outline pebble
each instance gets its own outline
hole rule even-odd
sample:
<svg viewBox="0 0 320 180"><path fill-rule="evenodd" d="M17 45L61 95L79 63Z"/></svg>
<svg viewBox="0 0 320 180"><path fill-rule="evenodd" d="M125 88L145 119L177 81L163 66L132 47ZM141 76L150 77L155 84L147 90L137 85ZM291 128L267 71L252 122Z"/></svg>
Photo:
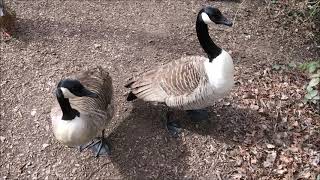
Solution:
<svg viewBox="0 0 320 180"><path fill-rule="evenodd" d="M36 109L32 109L31 114L30 112L31 116L35 116L36 112Z"/></svg>
<svg viewBox="0 0 320 180"><path fill-rule="evenodd" d="M271 144L266 144L266 145L268 149L272 149L275 148L275 145Z"/></svg>
<svg viewBox="0 0 320 180"><path fill-rule="evenodd" d="M99 48L103 45L100 44L94 44L94 48Z"/></svg>
<svg viewBox="0 0 320 180"><path fill-rule="evenodd" d="M6 137L2 136L0 136L0 141L3 143L5 141Z"/></svg>
<svg viewBox="0 0 320 180"><path fill-rule="evenodd" d="M42 150L43 150L49 146L51 145L49 144L45 144L47 143L43 144L42 145Z"/></svg>

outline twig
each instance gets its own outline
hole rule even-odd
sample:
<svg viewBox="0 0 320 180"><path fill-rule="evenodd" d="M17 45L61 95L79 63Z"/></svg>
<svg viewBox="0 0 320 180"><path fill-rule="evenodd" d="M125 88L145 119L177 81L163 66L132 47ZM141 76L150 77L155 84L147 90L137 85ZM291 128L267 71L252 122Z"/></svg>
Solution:
<svg viewBox="0 0 320 180"><path fill-rule="evenodd" d="M233 20L233 24L235 25L237 14L239 13L240 7L247 1L245 0L243 1L242 1L237 9L237 12L236 10L235 16Z"/></svg>

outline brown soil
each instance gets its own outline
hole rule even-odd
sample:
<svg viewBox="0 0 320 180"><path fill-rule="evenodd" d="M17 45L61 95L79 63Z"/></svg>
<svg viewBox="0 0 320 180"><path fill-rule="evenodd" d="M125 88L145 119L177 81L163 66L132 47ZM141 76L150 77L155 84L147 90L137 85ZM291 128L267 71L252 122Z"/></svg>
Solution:
<svg viewBox="0 0 320 180"><path fill-rule="evenodd" d="M319 131L320 117L307 106L301 104L303 88L306 78L295 69L286 68L276 71L271 68L274 64L296 63L320 57L319 50L311 40L314 35L312 30L297 15L289 16L292 7L301 7L300 3L287 2L272 4L267 1L246 0L242 1L184 1L180 0L126 1L119 0L99 1L76 1L41 0L37 1L15 1L12 5L18 16L16 38L1 42L1 73L0 90L1 94L0 153L0 178L17 179L141 179L289 179L314 179L319 173L320 150ZM181 112L182 125L184 129L180 137L176 139L169 136L163 127L161 120L162 107L155 107L145 102L126 103L125 98L126 90L123 86L126 79L140 71L171 61L184 55L204 55L197 41L194 24L197 11L205 4L217 6L230 18L236 17L234 28L215 26L210 28L211 35L219 45L231 52L235 62L237 85L229 97L210 108L210 124L193 125ZM109 137L114 153L109 157L94 158L90 151L80 153L75 149L67 148L58 143L54 138L51 129L49 114L51 104L55 100L52 93L58 80L70 74L80 72L100 64L113 75L117 111Z"/></svg>

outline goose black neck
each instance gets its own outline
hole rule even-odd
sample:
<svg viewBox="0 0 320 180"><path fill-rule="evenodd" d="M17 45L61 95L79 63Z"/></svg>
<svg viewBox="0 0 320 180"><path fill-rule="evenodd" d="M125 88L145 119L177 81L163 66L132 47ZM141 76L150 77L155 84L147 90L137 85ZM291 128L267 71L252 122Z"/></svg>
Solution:
<svg viewBox="0 0 320 180"><path fill-rule="evenodd" d="M3 10L5 5L4 1L5 0L0 0L0 8L3 8Z"/></svg>
<svg viewBox="0 0 320 180"><path fill-rule="evenodd" d="M202 21L201 14L203 11L204 10L200 11L197 18L196 25L197 36L201 46L204 50L208 56L210 62L215 58L221 54L222 50L221 48L214 43L210 36L208 32L208 28L207 24Z"/></svg>
<svg viewBox="0 0 320 180"><path fill-rule="evenodd" d="M3 12L4 8L4 4L3 0L0 0L0 8Z"/></svg>
<svg viewBox="0 0 320 180"><path fill-rule="evenodd" d="M76 110L71 107L70 103L68 98L64 98L63 94L61 90L62 89L57 89L56 94L58 102L61 108L63 114L62 119L63 120L73 120L76 116L80 117L80 115L79 111Z"/></svg>

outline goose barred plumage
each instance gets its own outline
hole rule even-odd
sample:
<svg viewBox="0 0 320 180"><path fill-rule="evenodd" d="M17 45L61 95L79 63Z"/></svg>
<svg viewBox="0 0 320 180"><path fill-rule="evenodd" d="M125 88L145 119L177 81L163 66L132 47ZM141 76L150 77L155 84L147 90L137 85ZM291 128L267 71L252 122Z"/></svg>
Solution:
<svg viewBox="0 0 320 180"><path fill-rule="evenodd" d="M215 76L229 76L230 78L226 80L221 79L220 84L215 83L210 85L210 77L207 76L205 64L207 58L198 56L192 56L190 57L185 57L154 70L149 71L137 77L130 80L126 86L127 87L131 88L131 93L136 96L136 97L145 101L162 102L166 104L167 106L179 109L187 110L196 109L201 109L212 105L212 101L223 97L232 86L233 84L233 73L231 68L229 72L224 71L222 72L216 72ZM223 68L225 66L229 66L230 61L225 64L214 64ZM134 100L129 98L128 100Z"/></svg>
<svg viewBox="0 0 320 180"><path fill-rule="evenodd" d="M96 67L77 76L73 76L63 80L59 83L56 91L56 95L58 100L54 105L51 111L52 126L54 134L57 140L68 146L79 146L87 144L98 136L102 131L102 140L104 133L104 129L107 128L113 116L114 111L113 94L112 80L108 72L107 72L100 67ZM96 153L99 155L100 151Z"/></svg>

